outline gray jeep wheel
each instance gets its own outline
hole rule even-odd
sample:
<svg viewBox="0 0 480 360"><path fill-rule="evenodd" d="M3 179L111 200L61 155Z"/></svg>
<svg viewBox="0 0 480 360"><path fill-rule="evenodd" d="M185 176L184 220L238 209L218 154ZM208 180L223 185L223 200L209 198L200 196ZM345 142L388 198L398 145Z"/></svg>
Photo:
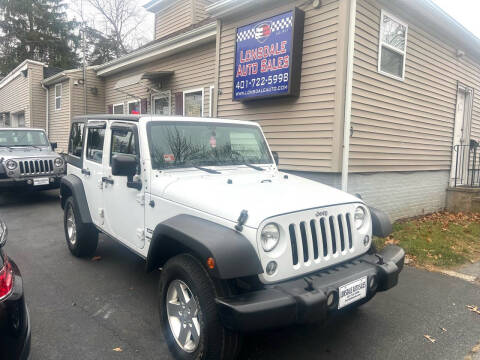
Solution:
<svg viewBox="0 0 480 360"><path fill-rule="evenodd" d="M76 213L74 200L73 197L69 197L65 202L64 213L64 226L66 242L70 251L74 256L81 257L87 257L93 255L98 245L98 232L92 224L88 224L82 223Z"/></svg>

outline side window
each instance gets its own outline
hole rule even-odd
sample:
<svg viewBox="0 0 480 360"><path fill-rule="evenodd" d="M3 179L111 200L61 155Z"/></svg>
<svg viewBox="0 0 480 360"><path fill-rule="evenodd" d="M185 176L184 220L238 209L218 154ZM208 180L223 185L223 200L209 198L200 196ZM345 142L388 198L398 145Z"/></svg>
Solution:
<svg viewBox="0 0 480 360"><path fill-rule="evenodd" d="M118 154L122 154L131 155L136 158L137 154L137 149L136 138L133 130L129 129L112 129L111 151L110 158L110 163L113 156Z"/></svg>
<svg viewBox="0 0 480 360"><path fill-rule="evenodd" d="M378 71L382 74L403 80L405 76L405 66L407 43L407 39L408 25L395 18L382 10L381 15L379 48Z"/></svg>
<svg viewBox="0 0 480 360"><path fill-rule="evenodd" d="M85 124L83 123L73 123L72 125L69 142L68 148L68 152L69 154L77 157L81 157L83 148L83 140L84 128Z"/></svg>
<svg viewBox="0 0 480 360"><path fill-rule="evenodd" d="M102 163L103 153L104 141L105 129L93 128L88 128L86 156L87 159L98 163Z"/></svg>

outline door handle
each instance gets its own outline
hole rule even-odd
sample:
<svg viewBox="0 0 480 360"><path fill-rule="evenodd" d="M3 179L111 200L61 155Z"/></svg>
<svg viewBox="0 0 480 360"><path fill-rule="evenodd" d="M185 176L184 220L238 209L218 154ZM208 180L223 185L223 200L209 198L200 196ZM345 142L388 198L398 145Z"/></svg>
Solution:
<svg viewBox="0 0 480 360"><path fill-rule="evenodd" d="M114 183L114 180L107 177L102 177L102 182L107 183L111 185L115 184Z"/></svg>
<svg viewBox="0 0 480 360"><path fill-rule="evenodd" d="M83 169L82 167L81 173L85 175L90 176L91 174L89 170L87 169Z"/></svg>

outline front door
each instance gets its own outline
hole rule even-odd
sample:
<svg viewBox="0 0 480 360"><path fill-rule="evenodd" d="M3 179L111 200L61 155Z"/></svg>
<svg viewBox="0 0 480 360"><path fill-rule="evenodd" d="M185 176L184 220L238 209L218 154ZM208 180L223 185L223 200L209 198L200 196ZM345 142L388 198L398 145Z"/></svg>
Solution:
<svg viewBox="0 0 480 360"><path fill-rule="evenodd" d="M141 176L141 169L139 160L138 131L136 126L128 123L117 122L113 122L110 127L108 136L110 140L109 145L109 153L108 160L105 165L106 180L104 184L104 192L106 232L120 241L137 250L143 249L145 244L144 224L145 218L144 193L144 189L139 190L127 187L127 176L112 176L111 161L112 157L118 154L130 155L138 160L138 176Z"/></svg>
<svg viewBox="0 0 480 360"><path fill-rule="evenodd" d="M92 220L96 225L102 228L104 223L104 219L103 198L102 194L103 190L103 184L102 179L104 175L104 166L103 164L105 156L104 148L105 140L106 122L89 122L87 125L87 136L84 157L84 164L81 173L88 204Z"/></svg>
<svg viewBox="0 0 480 360"><path fill-rule="evenodd" d="M450 179L450 186L461 185L467 184L469 163L469 148L471 127L472 111L472 105L473 93L472 89L463 86L459 86L457 92L457 100L455 118L453 143L452 152L452 163Z"/></svg>

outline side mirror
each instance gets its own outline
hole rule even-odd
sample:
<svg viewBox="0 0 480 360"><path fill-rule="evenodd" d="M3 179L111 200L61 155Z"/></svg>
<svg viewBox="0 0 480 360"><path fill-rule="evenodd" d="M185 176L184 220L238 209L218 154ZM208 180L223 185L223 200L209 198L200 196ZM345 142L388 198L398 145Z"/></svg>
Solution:
<svg viewBox="0 0 480 360"><path fill-rule="evenodd" d="M7 236L8 232L6 224L0 219L0 248L4 246L7 240Z"/></svg>
<svg viewBox="0 0 480 360"><path fill-rule="evenodd" d="M137 164L136 158L131 156L118 154L112 157L112 176L123 176L132 177L136 174Z"/></svg>
<svg viewBox="0 0 480 360"><path fill-rule="evenodd" d="M137 171L137 162L136 158L131 156L127 155L118 154L113 156L111 165L112 169L112 176L127 176L127 188L133 188L138 190L142 190L142 184L141 180L134 180L134 176L136 175Z"/></svg>
<svg viewBox="0 0 480 360"><path fill-rule="evenodd" d="M279 156L277 152L275 151L273 152L272 153L273 157L275 162L278 167L279 164Z"/></svg>
<svg viewBox="0 0 480 360"><path fill-rule="evenodd" d="M58 145L57 142L52 142L51 145L52 150L53 150L57 149Z"/></svg>

